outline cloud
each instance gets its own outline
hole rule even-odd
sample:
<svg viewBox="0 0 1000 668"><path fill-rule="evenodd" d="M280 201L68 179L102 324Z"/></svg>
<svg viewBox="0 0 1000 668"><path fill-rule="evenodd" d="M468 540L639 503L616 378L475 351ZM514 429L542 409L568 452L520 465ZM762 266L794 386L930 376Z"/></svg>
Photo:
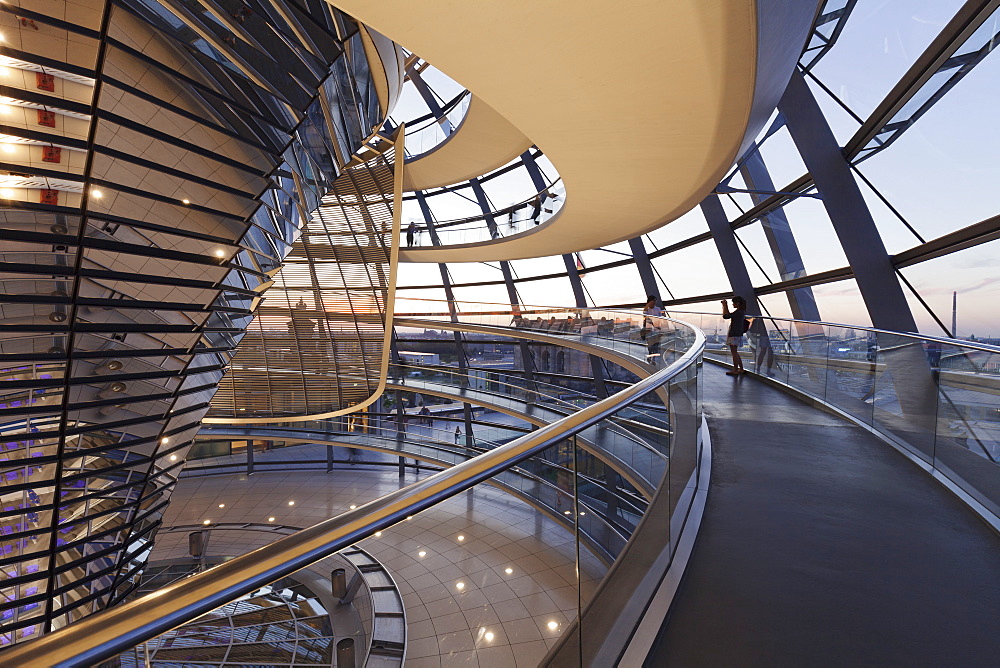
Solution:
<svg viewBox="0 0 1000 668"><path fill-rule="evenodd" d="M919 293L924 297L947 294L956 291L961 295L965 293L971 293L982 291L991 286L1000 284L1000 276L989 276L970 284L946 286L938 285L925 287L920 283L915 282L914 285Z"/></svg>

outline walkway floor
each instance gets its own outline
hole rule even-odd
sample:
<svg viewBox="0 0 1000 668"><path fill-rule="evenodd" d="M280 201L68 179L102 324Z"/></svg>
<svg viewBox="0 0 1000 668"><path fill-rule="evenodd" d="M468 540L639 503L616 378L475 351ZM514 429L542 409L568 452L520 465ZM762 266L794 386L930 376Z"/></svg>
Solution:
<svg viewBox="0 0 1000 668"><path fill-rule="evenodd" d="M705 396L714 449L713 478L704 519L688 569L671 612L647 660L647 666L797 665L1000 666L1000 537L922 471L868 433L749 377L732 379L715 365L705 364Z"/></svg>

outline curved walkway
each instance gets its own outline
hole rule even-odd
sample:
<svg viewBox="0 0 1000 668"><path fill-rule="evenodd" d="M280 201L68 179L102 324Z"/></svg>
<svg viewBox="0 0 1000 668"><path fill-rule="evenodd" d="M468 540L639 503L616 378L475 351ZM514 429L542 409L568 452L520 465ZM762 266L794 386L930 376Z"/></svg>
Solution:
<svg viewBox="0 0 1000 668"><path fill-rule="evenodd" d="M256 427L215 427L203 429L198 438L207 440L253 438L284 441L286 445L296 445L293 457L304 462L322 462L327 457L326 446L355 448L407 457L445 467L459 464L482 452L483 448L471 449L376 435L312 431L308 429ZM572 502L571 495L551 482L519 466L497 475L486 483L524 500L554 521L572 530L574 522L564 516L565 507ZM590 511L588 519L580 523L580 535L597 557L610 566L624 547L629 534L609 522L594 505L587 505L587 499L581 497L581 504ZM287 468L289 454L284 447L255 454L255 467L258 471L275 470L274 463ZM246 466L246 456L228 455L201 461L200 471L214 466L224 469ZM552 470L561 468L551 463Z"/></svg>
<svg viewBox="0 0 1000 668"><path fill-rule="evenodd" d="M647 500L651 499L666 470L666 456L652 447L657 446L665 450L667 446L650 438L648 442L611 420L606 420L580 432L577 438L580 447L594 455L616 471L639 491ZM516 397L428 380L406 379L405 382L387 382L386 388L397 390L421 393L489 408L522 419L531 424L539 427L547 425L565 417L573 412L567 408L525 401ZM633 424L640 429L645 426L638 423Z"/></svg>
<svg viewBox="0 0 1000 668"><path fill-rule="evenodd" d="M412 262L493 261L545 256L600 247L654 230L691 209L720 181L742 150L766 123L793 71L816 15L818 0L732 0L728 2L661 2L586 4L570 0L487 2L424 1L415 12L412 3L398 1L330 0L333 4L416 53L490 105L548 156L567 188L562 213L529 232L491 242L403 251L401 259Z"/></svg>
<svg viewBox="0 0 1000 668"><path fill-rule="evenodd" d="M742 665L815 665L1000 666L1000 538L962 504L919 469L869 433L749 377L730 379L717 366L705 365L705 397L714 450L712 486L698 540L670 614L647 659L646 666Z"/></svg>
<svg viewBox="0 0 1000 668"><path fill-rule="evenodd" d="M420 318L412 318L395 316L393 320L394 327L428 328L449 331L482 333L562 346L599 356L623 367L639 376L644 377L655 371L657 367L645 361L649 358L648 348L644 341L569 332L554 332L524 327L501 326Z"/></svg>
<svg viewBox="0 0 1000 668"><path fill-rule="evenodd" d="M481 176L501 167L516 158L531 147L532 142L500 114L478 97L472 95L467 113L455 131L435 148L406 161L403 174L403 191L423 190L447 186Z"/></svg>

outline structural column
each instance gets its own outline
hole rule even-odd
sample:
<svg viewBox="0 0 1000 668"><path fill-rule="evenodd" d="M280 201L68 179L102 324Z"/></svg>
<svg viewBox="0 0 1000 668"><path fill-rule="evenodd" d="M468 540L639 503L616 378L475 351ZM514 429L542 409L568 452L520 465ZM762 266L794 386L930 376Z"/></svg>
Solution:
<svg viewBox="0 0 1000 668"><path fill-rule="evenodd" d="M521 355L524 375L528 392L527 402L535 401L537 389L535 382L535 366L529 343L526 339L521 338L517 339ZM500 266L504 279L512 309L512 319L520 314L519 298L513 280L512 270L508 261L501 261Z"/></svg>
<svg viewBox="0 0 1000 668"><path fill-rule="evenodd" d="M428 85L422 78L421 71L416 68L416 66L411 66L407 71L407 76L425 103L435 116L446 137L451 135L454 130L450 121L444 113L441 106Z"/></svg>
<svg viewBox="0 0 1000 668"><path fill-rule="evenodd" d="M451 322L458 322L457 309L449 272L446 263L439 263L438 265L442 280L442 285L445 291ZM442 244L435 228L432 213L427 203L425 194L418 190L414 193L423 216L433 245L438 246ZM462 385L467 385L467 362L461 333L456 330L454 334L454 338L459 369L462 375Z"/></svg>
<svg viewBox="0 0 1000 668"><path fill-rule="evenodd" d="M575 260L571 254L567 254L563 257L574 294L577 307L586 308L586 301L581 280L575 264ZM529 149L520 156L528 174L539 194L547 187L542 174ZM600 399L608 396L602 359L591 355L590 362L594 376L595 392Z"/></svg>
<svg viewBox="0 0 1000 668"><path fill-rule="evenodd" d="M734 294L746 299L748 306L756 312L757 308L756 294L733 230L717 195L711 194L701 202L700 206L708 225L730 284Z"/></svg>
<svg viewBox="0 0 1000 668"><path fill-rule="evenodd" d="M760 223L770 248L782 281L799 278L807 274L794 236L783 209L779 208L760 217ZM740 172L749 190L758 192L750 192L753 203L759 204L766 199L765 193L772 193L775 189L758 147L753 144L746 154L740 166ZM817 305L810 286L786 291L792 315L795 319L818 321L820 317Z"/></svg>
<svg viewBox="0 0 1000 668"><path fill-rule="evenodd" d="M842 151L807 84L799 72L794 72L778 107L786 119L788 129L797 148L822 197L823 203L852 270L873 324L876 328L905 332L917 332L916 324L876 225Z"/></svg>
<svg viewBox="0 0 1000 668"><path fill-rule="evenodd" d="M564 254L563 257L576 302L576 306L583 308L587 307L586 301L581 278L576 266L574 254ZM604 398L608 396L602 359L594 355L589 355L592 371L594 378L595 393L598 398Z"/></svg>
<svg viewBox="0 0 1000 668"><path fill-rule="evenodd" d="M902 332L917 332L916 324L876 225L850 170L850 166L802 75L794 72L778 107L785 118L792 138L823 199L824 205L850 265L874 326L879 329ZM937 388L920 342L900 336L880 335L877 363L883 364L903 415L890 428L905 435L904 439L921 449L929 460L933 455L934 439L934 417L937 406Z"/></svg>
<svg viewBox="0 0 1000 668"><path fill-rule="evenodd" d="M636 266L644 289L645 295L652 295L656 297L658 304L662 305L662 299L654 275L650 260L644 245L643 238L639 236L628 241L633 257Z"/></svg>

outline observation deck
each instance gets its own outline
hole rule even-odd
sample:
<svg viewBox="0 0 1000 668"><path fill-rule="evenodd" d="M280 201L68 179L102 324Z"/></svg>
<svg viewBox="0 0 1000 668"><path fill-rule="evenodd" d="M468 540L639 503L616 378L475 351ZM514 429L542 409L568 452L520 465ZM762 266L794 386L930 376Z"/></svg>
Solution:
<svg viewBox="0 0 1000 668"><path fill-rule="evenodd" d="M435 627L433 596L452 596L464 614L461 629L428 636L426 624L404 650L408 660L459 660L454 635L481 633L469 650L483 662L489 657L529 656L540 665L648 665L739 662L755 665L822 661L940 663L956 659L964 665L996 665L1000 643L982 622L1000 614L1000 537L989 526L996 490L996 438L969 410L979 396L995 396L994 351L987 346L821 323L774 320L740 350L753 374L734 378L723 375L715 335L688 337L679 322L608 311L522 307L504 313L473 304L442 321L439 313L401 317L395 324L400 331L422 327L577 350L628 364L639 379L601 401L578 390L560 398L548 383L515 368L481 386L472 366L462 374L425 363L396 362L393 392L438 392L478 410L501 409L546 416L538 430L526 433L495 418L467 417L465 424L489 425L498 440L450 440L450 421L407 430L401 404L357 433L350 422L210 428L203 436L208 440L262 438L286 442L259 459L294 491L298 468L316 485L327 484L311 468L332 470L332 447L362 448L449 468L411 483L401 458L399 485L377 472L377 498L364 498L346 477L338 484L351 495L307 511L316 519L351 500L350 510L169 588L177 594L113 609L5 655L16 657L107 622L135 626L126 613L147 606L143 619L162 619L156 608L207 608L201 597L230 581L262 581L353 542L415 550L408 520L440 527L422 514L455 495L426 496L446 482L469 474L527 502L563 532L575 536L577 555L586 555L587 570L578 582L552 581L549 601L559 601L557 632L546 636L544 658L519 619L490 621L503 602L459 591L475 580L476 560L459 551L439 577L425 567L413 592L403 588L403 599ZM608 463L616 454L587 433L605 420L613 431L647 418L658 399L670 410L665 429L635 429L638 443L647 438L666 454L664 474L651 497L622 495L623 487L601 491L580 467L591 454ZM908 431L897 427L917 405L910 380L921 374L919 361L928 366L930 387L970 428L960 439L949 422L916 420ZM192 522L208 497L214 522L247 521L246 510L223 510L231 482L187 489L188 476L179 487L182 520ZM194 482L206 473L241 470L235 454L196 465ZM856 340L877 341L864 363L837 357ZM531 558L564 570L568 553L562 541L559 550L537 552ZM709 427L699 435L687 423L704 411ZM685 314L711 332L717 316ZM464 523L458 542L486 538ZM649 364L653 342L662 346L660 363ZM246 449L246 473L254 473L253 449ZM871 407L867 419L858 415L858 401ZM122 641L107 630L100 645ZM897 374L900 363L911 364L910 377ZM514 573L497 561L498 577ZM599 417L611 404L627 408ZM701 366L699 350L715 363ZM294 556L306 545L310 556Z"/></svg>

